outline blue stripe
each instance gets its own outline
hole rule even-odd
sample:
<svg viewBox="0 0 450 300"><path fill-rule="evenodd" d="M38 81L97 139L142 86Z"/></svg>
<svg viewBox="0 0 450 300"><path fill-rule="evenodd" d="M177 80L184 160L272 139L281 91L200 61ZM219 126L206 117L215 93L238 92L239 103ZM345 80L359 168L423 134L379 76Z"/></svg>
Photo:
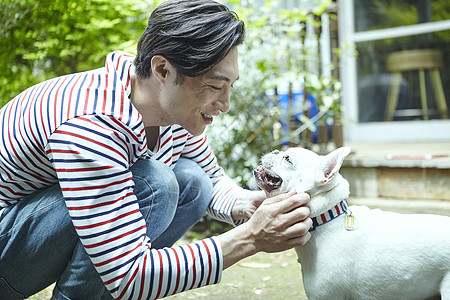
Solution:
<svg viewBox="0 0 450 300"><path fill-rule="evenodd" d="M111 105L111 115L115 115L115 111L116 93L116 92L117 73L113 72L114 77L113 80L113 84L111 92L111 96L112 100Z"/></svg>
<svg viewBox="0 0 450 300"><path fill-rule="evenodd" d="M155 264L153 256L153 251L150 251L150 287L152 287L154 286L153 283L154 283L155 271ZM150 299L153 289L151 288L149 289L149 293L147 299ZM155 288L156 290L156 287Z"/></svg>
<svg viewBox="0 0 450 300"><path fill-rule="evenodd" d="M96 162L96 160L90 159L51 159L50 162L53 163L85 163L89 163Z"/></svg>
<svg viewBox="0 0 450 300"><path fill-rule="evenodd" d="M51 131L52 130L51 123L52 118L50 116L50 110L51 104L50 106L51 99L51 95L61 79L61 77L59 77L56 81L51 89L47 98L47 117L48 127ZM56 108L57 107L53 108L56 109Z"/></svg>
<svg viewBox="0 0 450 300"><path fill-rule="evenodd" d="M123 248L127 246L136 242L142 238L146 236L146 234L141 234L143 235L139 236L138 237L123 243L115 247L109 248L107 250L93 254L89 255L89 256L93 258L105 255L118 249Z"/></svg>
<svg viewBox="0 0 450 300"><path fill-rule="evenodd" d="M209 162L204 165L200 166L203 168L206 168L208 166L212 163L214 162L214 157L212 157Z"/></svg>
<svg viewBox="0 0 450 300"><path fill-rule="evenodd" d="M172 262L171 260L168 252L167 249L164 248L163 250L166 254L168 263L169 264L168 269L168 275L166 287L166 290L163 297L162 298L168 297L166 296L168 295L172 282Z"/></svg>
<svg viewBox="0 0 450 300"><path fill-rule="evenodd" d="M329 210L328 211L330 218L330 219L334 219L334 216L332 210L331 209Z"/></svg>
<svg viewBox="0 0 450 300"><path fill-rule="evenodd" d="M170 126L168 126L161 135L161 137L163 137L170 131L172 127Z"/></svg>
<svg viewBox="0 0 450 300"><path fill-rule="evenodd" d="M205 269L204 265L203 256L200 254L199 256L200 261L201 273L200 279L197 286L198 287L202 284L204 276ZM197 243L195 244L198 249L199 252L199 254L200 252L201 253L199 244Z"/></svg>
<svg viewBox="0 0 450 300"><path fill-rule="evenodd" d="M180 247L181 250L183 255L184 261L185 272L184 277L185 278L184 283L182 289L182 291L185 291L187 288L189 273L188 264L188 260L185 252L183 247Z"/></svg>
<svg viewBox="0 0 450 300"><path fill-rule="evenodd" d="M220 264L220 260L218 248L213 238L208 239L211 241L213 245L215 250L216 266L216 272L214 280L214 283L218 283L219 281L220 267L219 269Z"/></svg>
<svg viewBox="0 0 450 300"><path fill-rule="evenodd" d="M115 131L117 131L117 125L114 123L109 123L110 120L109 120L103 117L105 116L94 115L94 117L104 124L108 127ZM127 135L123 134L125 135L121 135L125 138L126 143L129 144L131 143L130 140Z"/></svg>
<svg viewBox="0 0 450 300"><path fill-rule="evenodd" d="M63 90L63 92L61 97L63 100L61 107L62 105L62 109L66 103L65 102L71 97L65 95L66 93L67 88L71 85L71 83L74 79L76 77L76 73L75 75L71 75L70 78L69 83L68 81ZM64 112L70 112L70 107L67 107L67 110L61 109L60 120L62 123L65 119L63 115Z"/></svg>
<svg viewBox="0 0 450 300"><path fill-rule="evenodd" d="M106 179L114 177L118 177L125 174L129 173L129 170L124 170L124 171L111 174L108 174L100 176L93 176L91 177L87 176L80 178L70 178L58 177L58 181L63 182L71 182L84 181L89 180L89 181Z"/></svg>
<svg viewBox="0 0 450 300"><path fill-rule="evenodd" d="M125 203L119 207L114 207L113 209L99 213L87 215L79 216L71 216L71 219L76 220L85 220L102 216L105 216L115 212L119 211L124 208L131 205L135 205L135 202L127 202L129 203Z"/></svg>
<svg viewBox="0 0 450 300"><path fill-rule="evenodd" d="M107 275L115 271L116 271L124 266L126 266L135 262L135 260L143 253L140 253L132 257L126 261L119 265L113 267L113 268L106 270L98 274L102 276Z"/></svg>
<svg viewBox="0 0 450 300"><path fill-rule="evenodd" d="M43 92L46 86L49 82L45 82L40 85L40 89L37 96L35 97L34 106L34 122L37 130L36 131L37 134L41 145L44 145L44 141L42 136L41 134L41 130L38 130L42 127L38 125L38 120L42 118L43 118L42 114L40 118L37 115L43 113L37 107L38 102L41 102L37 100L40 99L40 96Z"/></svg>
<svg viewBox="0 0 450 300"><path fill-rule="evenodd" d="M201 152L198 154L194 156L189 156L190 159L195 159L204 154L208 149L208 147L206 148Z"/></svg>
<svg viewBox="0 0 450 300"><path fill-rule="evenodd" d="M127 164L122 161L111 156L105 154L101 152L80 144L65 140L49 139L49 143L57 144L72 145L76 147L87 151L93 153L97 155L105 158L123 167L124 168L128 168Z"/></svg>
<svg viewBox="0 0 450 300"><path fill-rule="evenodd" d="M171 152L173 148L172 147L171 145L165 152L160 155L159 156L159 157L155 159L159 160L165 156L170 150Z"/></svg>
<svg viewBox="0 0 450 300"><path fill-rule="evenodd" d="M89 73L86 73L79 88L78 89L77 97L76 99L75 110L74 108L75 114L78 114L78 110L80 99L80 97L81 91L86 81L88 74ZM87 101L86 99L85 101Z"/></svg>
<svg viewBox="0 0 450 300"><path fill-rule="evenodd" d="M98 231L94 234L86 235L80 235L79 233L79 237L82 239L88 239L98 237L104 235L106 235L113 232L124 228L130 225L135 224L143 220L143 218L141 214L140 216L133 220L131 220L122 224L119 224L118 226L110 228L110 229L102 231Z"/></svg>
<svg viewBox="0 0 450 300"><path fill-rule="evenodd" d="M25 130L24 133L28 139L29 144L30 144L35 151L34 152L44 160L48 160L48 159L38 146L34 138L32 138L32 134L31 130ZM26 117L24 113L32 109L27 107L29 106L31 107L32 100L31 96L36 86L35 86L31 88L31 91L25 101L25 105L22 111L22 118L24 121ZM25 96L25 92L21 94L21 95Z"/></svg>
<svg viewBox="0 0 450 300"><path fill-rule="evenodd" d="M66 125L89 132L109 140L115 144L119 147L126 152L128 152L128 151L123 145L112 138L111 135L104 134L99 131L95 130L91 128L76 124L70 123L70 122L66 124Z"/></svg>

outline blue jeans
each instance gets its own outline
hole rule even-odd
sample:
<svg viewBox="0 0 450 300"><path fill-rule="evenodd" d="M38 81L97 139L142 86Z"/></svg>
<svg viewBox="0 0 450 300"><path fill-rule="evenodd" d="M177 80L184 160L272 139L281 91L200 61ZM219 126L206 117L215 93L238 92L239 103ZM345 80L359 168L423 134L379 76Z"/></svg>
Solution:
<svg viewBox="0 0 450 300"><path fill-rule="evenodd" d="M112 299L91 262L75 231L58 184L29 195L13 206L7 207L0 217L0 299L4 300L25 298L36 293L56 281L56 286L53 292L53 299ZM159 161L141 159L131 167L135 187L134 191L139 201L140 210L146 220L147 233L151 240L153 248L161 248L173 245L180 237L204 216L212 196L212 182L196 163L187 159L180 159L173 171L168 167Z"/></svg>

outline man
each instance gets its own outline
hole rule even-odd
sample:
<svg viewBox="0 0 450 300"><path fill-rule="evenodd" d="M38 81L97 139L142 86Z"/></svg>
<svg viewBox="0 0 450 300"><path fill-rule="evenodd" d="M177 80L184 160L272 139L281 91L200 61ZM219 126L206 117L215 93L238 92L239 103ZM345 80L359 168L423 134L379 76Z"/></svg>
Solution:
<svg viewBox="0 0 450 300"><path fill-rule="evenodd" d="M1 135L0 144L0 246L0 299L24 299L56 281L53 299L154 299L202 286L219 282L222 270L242 259L260 251L275 252L306 244L309 237L309 209L303 206L309 199L308 195L292 193L266 200L262 192L252 192L239 188L224 174L207 142L204 131L217 115L230 109L230 89L238 76L237 47L244 39L244 24L224 6L211 0L169 0L155 9L139 42L136 58L120 51L109 54L104 68L52 79L25 90L0 110ZM188 245L172 247L173 243L203 216L206 211L216 219L237 225L244 223L223 234Z"/></svg>

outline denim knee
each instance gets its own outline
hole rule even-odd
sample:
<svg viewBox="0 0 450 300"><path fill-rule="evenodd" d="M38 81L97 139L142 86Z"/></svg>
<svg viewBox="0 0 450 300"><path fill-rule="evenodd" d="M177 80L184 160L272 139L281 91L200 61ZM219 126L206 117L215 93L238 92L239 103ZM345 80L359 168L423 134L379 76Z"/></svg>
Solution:
<svg viewBox="0 0 450 300"><path fill-rule="evenodd" d="M191 202L195 203L196 210L191 210L191 213L194 213L196 218L199 219L204 215L209 204L212 198L213 190L212 180L209 177L197 163L189 159L180 159L174 170L180 190L180 201L178 206L187 205Z"/></svg>
<svg viewBox="0 0 450 300"><path fill-rule="evenodd" d="M170 167L160 161L147 159L139 159L131 168L133 179L135 186L134 191L139 200L144 196L140 194L142 193L146 194L146 192L156 192L160 193L165 192L167 197L178 199L179 187L174 172Z"/></svg>
<svg viewBox="0 0 450 300"><path fill-rule="evenodd" d="M174 173L171 168L161 162L155 160L139 159L131 168L134 184L134 192L137 198L140 210L147 223L148 230L153 228L153 233L158 232L168 226L175 213L178 204L179 190L178 184ZM148 225L152 222L158 220L158 230Z"/></svg>

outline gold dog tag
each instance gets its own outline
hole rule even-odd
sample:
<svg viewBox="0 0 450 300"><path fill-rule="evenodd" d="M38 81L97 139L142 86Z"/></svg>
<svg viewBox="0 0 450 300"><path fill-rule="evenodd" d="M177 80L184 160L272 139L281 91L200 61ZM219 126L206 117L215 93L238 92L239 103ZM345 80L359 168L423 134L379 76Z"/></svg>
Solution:
<svg viewBox="0 0 450 300"><path fill-rule="evenodd" d="M346 214L346 230L348 231L352 231L356 229L355 224L355 220L354 216L350 213L351 214Z"/></svg>

